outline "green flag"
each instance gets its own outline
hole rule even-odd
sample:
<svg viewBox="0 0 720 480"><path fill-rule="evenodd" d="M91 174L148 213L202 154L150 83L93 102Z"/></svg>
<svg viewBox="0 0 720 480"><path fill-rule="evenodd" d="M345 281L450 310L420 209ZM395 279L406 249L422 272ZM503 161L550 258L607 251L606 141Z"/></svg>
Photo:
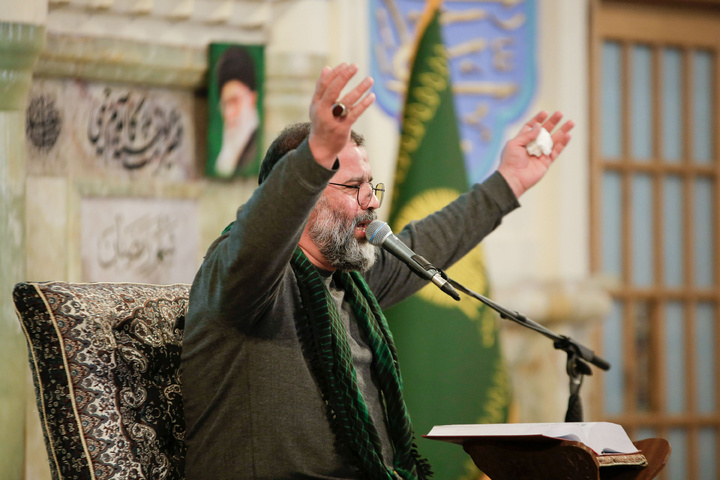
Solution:
<svg viewBox="0 0 720 480"><path fill-rule="evenodd" d="M425 434L435 425L465 423L502 423L507 421L510 393L509 380L501 360L497 318L489 308L468 296L457 302L429 284L413 297L388 310L387 314L396 342L403 374L405 396L417 435ZM430 0L417 30L418 39L407 90L389 224L395 232L414 219L421 218L441 208L467 190L467 180L454 107L446 53L442 40L439 18L439 0ZM429 459L438 480L478 478L479 472L460 446L432 440L418 439L419 451ZM480 294L488 295L488 285L482 252L479 246L447 271L448 276Z"/></svg>

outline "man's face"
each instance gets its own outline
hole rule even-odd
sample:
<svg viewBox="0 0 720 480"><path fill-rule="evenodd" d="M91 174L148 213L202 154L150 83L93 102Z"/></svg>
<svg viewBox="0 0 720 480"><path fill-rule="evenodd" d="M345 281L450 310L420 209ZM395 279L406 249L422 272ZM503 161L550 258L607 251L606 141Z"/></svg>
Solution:
<svg viewBox="0 0 720 480"><path fill-rule="evenodd" d="M231 128L236 127L244 108L256 108L257 98L257 94L251 90L243 83L238 80L230 80L223 85L220 94L220 107L225 128Z"/></svg>
<svg viewBox="0 0 720 480"><path fill-rule="evenodd" d="M311 214L308 232L311 239L328 264L339 270L356 270L365 271L373 264L375 257L375 247L370 244L365 237L365 231L368 224L377 218L374 209L379 206L377 198L373 197L368 206L364 208L359 205L357 199L357 189L333 185L329 185ZM370 165L367 160L367 154L364 148L349 144L339 154L340 168L332 178L332 182L350 185L358 185L372 180Z"/></svg>

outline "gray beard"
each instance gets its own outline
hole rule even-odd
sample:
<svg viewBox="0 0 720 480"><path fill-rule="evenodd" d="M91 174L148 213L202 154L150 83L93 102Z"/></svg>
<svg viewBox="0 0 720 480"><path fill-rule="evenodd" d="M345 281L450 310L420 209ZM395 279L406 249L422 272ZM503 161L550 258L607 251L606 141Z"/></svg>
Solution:
<svg viewBox="0 0 720 480"><path fill-rule="evenodd" d="M375 220L377 215L371 210L367 210L362 214L352 219L331 208L323 194L310 215L309 228L308 232L310 238L328 263L337 269L343 271L367 271L375 262L375 247L364 239L360 241L354 236L354 231L358 224Z"/></svg>

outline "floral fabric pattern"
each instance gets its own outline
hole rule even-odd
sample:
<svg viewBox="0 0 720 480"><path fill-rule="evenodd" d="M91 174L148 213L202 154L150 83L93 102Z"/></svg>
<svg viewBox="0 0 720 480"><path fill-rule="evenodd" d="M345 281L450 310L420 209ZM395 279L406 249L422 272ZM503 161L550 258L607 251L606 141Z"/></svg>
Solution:
<svg viewBox="0 0 720 480"><path fill-rule="evenodd" d="M189 294L189 285L155 285L120 283L80 283L48 282L44 283L19 283L14 290L14 303L28 343L30 365L52 473L54 479L146 479L169 480L184 479L185 434L179 369L183 327Z"/></svg>

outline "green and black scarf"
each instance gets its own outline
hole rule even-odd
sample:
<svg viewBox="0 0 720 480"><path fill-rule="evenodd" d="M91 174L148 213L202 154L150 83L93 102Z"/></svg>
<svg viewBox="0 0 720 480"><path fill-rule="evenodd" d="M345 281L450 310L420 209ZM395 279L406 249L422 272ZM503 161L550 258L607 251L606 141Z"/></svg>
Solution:
<svg viewBox="0 0 720 480"><path fill-rule="evenodd" d="M362 275L356 272L336 272L335 279L344 290L355 317L366 336L373 355L373 368L378 378L394 453L394 472L384 465L381 453L381 443L376 429L369 415L366 404L359 390L346 330L337 307L325 285L323 278L298 247L293 254L291 263L299 285L305 314L296 320L296 326L305 357L318 384L327 406L327 414L339 451L369 479L389 479L424 480L432 475L429 464L420 457L414 444L411 423L402 394L402 385L395 348L387 322L374 296L369 289Z"/></svg>

